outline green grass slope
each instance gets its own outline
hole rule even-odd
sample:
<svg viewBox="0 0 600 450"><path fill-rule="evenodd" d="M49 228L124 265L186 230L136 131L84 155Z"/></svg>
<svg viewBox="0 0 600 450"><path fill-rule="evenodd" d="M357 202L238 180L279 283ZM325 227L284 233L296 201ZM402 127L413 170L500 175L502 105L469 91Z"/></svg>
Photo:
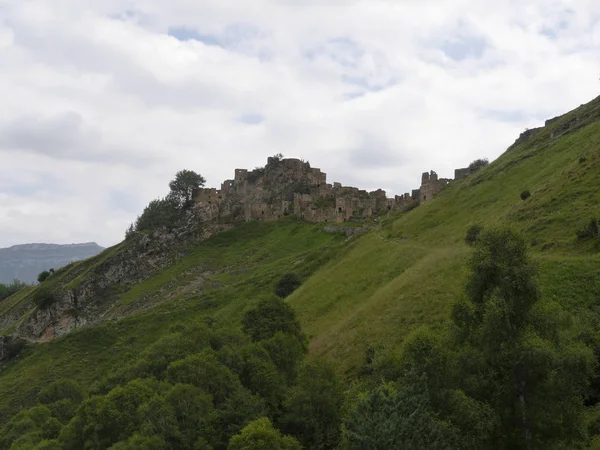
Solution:
<svg viewBox="0 0 600 450"><path fill-rule="evenodd" d="M600 101L596 99L536 131L527 139L521 139L496 161L466 179L453 183L433 200L384 223L378 233L366 236L354 243L344 259L328 264L288 299L299 312L304 325L313 338L311 345L313 351L333 359L350 374L364 362L367 348L383 344L398 344L410 331L423 324L436 326L447 319L452 302L462 294L466 277L469 248L464 242L467 229L476 223L488 227L503 223L526 233L540 267L540 279L544 295L554 298L575 314L575 321L594 321L600 310L600 268L597 242L576 240L576 232L584 227L593 216L600 216ZM520 192L531 191L531 198L521 201Z"/></svg>

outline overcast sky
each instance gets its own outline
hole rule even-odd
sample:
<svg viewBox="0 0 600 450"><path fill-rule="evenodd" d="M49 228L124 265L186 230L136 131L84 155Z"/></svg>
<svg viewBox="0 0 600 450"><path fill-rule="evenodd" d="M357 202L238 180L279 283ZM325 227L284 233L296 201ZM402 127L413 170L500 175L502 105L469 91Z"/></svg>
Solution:
<svg viewBox="0 0 600 450"><path fill-rule="evenodd" d="M218 186L238 168L254 168L276 153L304 159L328 173L328 179L370 190L381 187L393 195L418 187L422 171L433 169L445 178L478 157L496 158L527 128L543 125L543 121L594 99L600 87L600 1L514 0L327 0L0 0L0 247L29 242L65 243L95 241L105 246L120 242L126 229L151 199L167 194L169 181L178 169L193 169L206 177L208 186Z"/></svg>

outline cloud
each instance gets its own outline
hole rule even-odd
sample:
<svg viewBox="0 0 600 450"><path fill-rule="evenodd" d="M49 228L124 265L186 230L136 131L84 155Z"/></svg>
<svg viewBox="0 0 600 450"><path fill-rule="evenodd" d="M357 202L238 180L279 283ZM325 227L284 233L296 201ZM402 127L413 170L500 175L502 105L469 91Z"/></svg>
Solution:
<svg viewBox="0 0 600 450"><path fill-rule="evenodd" d="M188 168L202 173L211 187L232 176L235 168L264 165L268 156L279 153L308 160L328 173L328 179L368 189L386 188L391 196L418 187L421 172L434 169L443 177L452 177L454 169L482 156L493 160L504 151L525 128L535 126L597 96L600 55L600 4L592 0L581 0L575 10L567 0L474 2L465 0L432 1L293 1L173 0L167 4L158 0L65 0L57 3L10 0L0 3L0 158L0 186L1 246L33 241L63 242L96 241L103 245L115 244L149 200L166 194L168 182L177 170Z"/></svg>

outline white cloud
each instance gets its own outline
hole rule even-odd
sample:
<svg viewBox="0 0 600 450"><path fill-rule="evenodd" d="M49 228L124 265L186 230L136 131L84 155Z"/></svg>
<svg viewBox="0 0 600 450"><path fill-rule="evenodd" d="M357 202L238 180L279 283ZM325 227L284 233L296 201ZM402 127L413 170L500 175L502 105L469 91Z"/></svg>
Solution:
<svg viewBox="0 0 600 450"><path fill-rule="evenodd" d="M9 0L0 3L0 218L0 246L35 241L67 243L94 240L105 246L120 241L127 226L150 200L166 193L168 180L183 167L201 172L213 187L232 175L236 167L254 168L275 152L305 159L327 172L330 179L370 189L381 187L398 194L418 186L421 172L432 168L443 176L479 157L497 158L522 130L588 101L597 95L600 57L600 3L590 0L557 0L476 2L464 0L393 1L385 0L274 1L192 0L62 0L58 2Z"/></svg>

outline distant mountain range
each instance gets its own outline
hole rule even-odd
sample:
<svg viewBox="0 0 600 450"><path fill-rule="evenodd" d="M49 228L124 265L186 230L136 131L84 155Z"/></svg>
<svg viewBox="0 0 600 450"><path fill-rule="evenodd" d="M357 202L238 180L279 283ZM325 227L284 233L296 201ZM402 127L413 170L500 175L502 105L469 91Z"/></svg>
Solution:
<svg viewBox="0 0 600 450"><path fill-rule="evenodd" d="M69 244L65 245L36 243L17 245L6 248L0 248L0 283L9 283L16 279L28 283L36 282L38 274L43 271L52 268L57 269L66 265L73 261L82 260L96 255L105 249L94 242L89 243Z"/></svg>

